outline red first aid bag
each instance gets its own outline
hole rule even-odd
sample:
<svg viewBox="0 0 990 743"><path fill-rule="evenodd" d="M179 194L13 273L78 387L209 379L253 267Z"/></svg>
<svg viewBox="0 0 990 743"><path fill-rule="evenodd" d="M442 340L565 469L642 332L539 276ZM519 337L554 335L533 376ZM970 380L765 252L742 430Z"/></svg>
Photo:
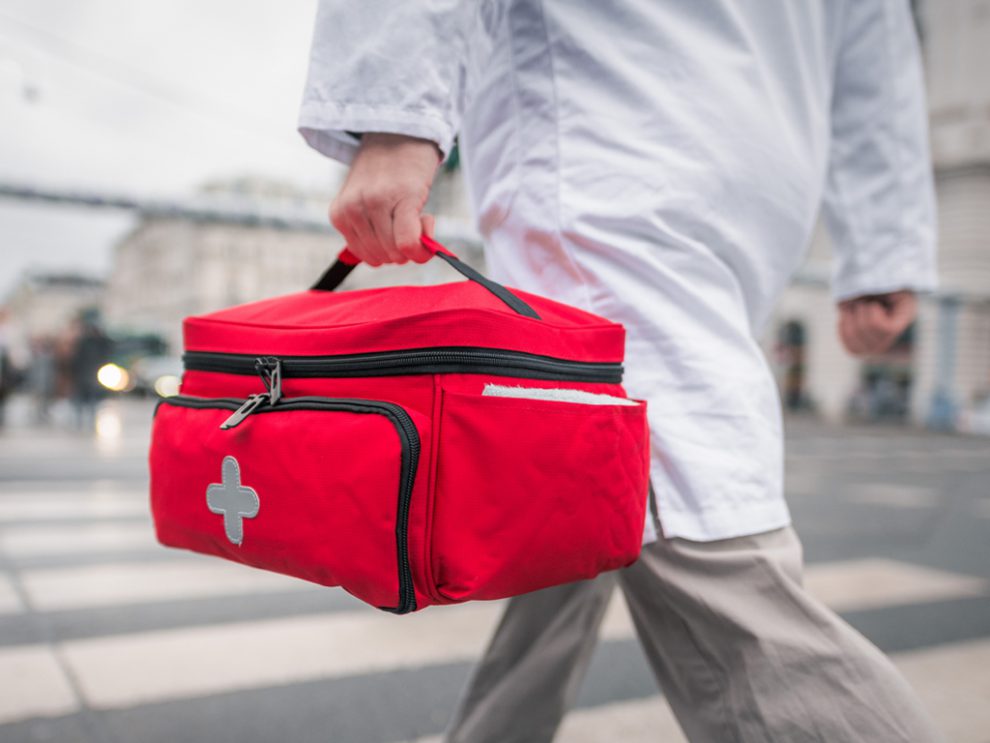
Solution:
<svg viewBox="0 0 990 743"><path fill-rule="evenodd" d="M648 433L645 402L628 399L621 385L624 327L576 308L493 283L427 237L423 244L470 280L431 286L405 286L333 292L357 261L346 249L313 289L185 319L184 375L179 396L161 399L155 414L150 455L152 511L159 542L338 587L377 607L401 614L435 604L501 598L580 579L631 564L639 555L648 491Z"/></svg>

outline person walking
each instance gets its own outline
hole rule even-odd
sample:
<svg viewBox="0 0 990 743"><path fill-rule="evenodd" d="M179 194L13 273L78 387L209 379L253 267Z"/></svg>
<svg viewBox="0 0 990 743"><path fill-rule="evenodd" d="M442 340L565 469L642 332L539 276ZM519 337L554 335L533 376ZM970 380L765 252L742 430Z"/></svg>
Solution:
<svg viewBox="0 0 990 743"><path fill-rule="evenodd" d="M351 167L329 213L353 252L371 265L429 259L419 243L426 201L438 166L458 142L492 278L620 321L627 328L626 390L649 404L655 510L645 524L642 557L624 571L512 598L446 732L449 743L550 741L578 691L611 591L620 585L651 668L687 737L693 741L934 741L940 738L916 697L884 655L802 587L802 554L782 493L782 432L779 395L756 337L804 255L821 205L836 247L833 286L841 341L852 354L881 353L914 320L917 293L935 287L933 188L918 45L908 0L571 0L432 0L419 2L322 0L319 7L298 128L312 148Z"/></svg>
<svg viewBox="0 0 990 743"><path fill-rule="evenodd" d="M34 399L35 410L34 414L35 422L42 425L49 425L52 421L51 410L56 396L57 382L57 368L54 339L48 335L40 335L32 339L30 361L27 372L27 377L30 389Z"/></svg>
<svg viewBox="0 0 990 743"><path fill-rule="evenodd" d="M71 399L75 412L76 429L85 433L94 433L97 407L106 392L98 380L98 372L101 366L109 362L112 350L111 340L102 329L97 312L93 310L84 310L77 319L77 330L72 346L69 359L69 365L71 384Z"/></svg>

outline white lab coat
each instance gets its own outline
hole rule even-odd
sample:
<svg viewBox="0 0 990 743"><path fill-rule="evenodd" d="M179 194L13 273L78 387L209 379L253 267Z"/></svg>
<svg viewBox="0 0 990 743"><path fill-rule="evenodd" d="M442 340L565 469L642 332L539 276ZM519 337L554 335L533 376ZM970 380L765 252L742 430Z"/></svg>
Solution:
<svg viewBox="0 0 990 743"><path fill-rule="evenodd" d="M801 261L822 200L836 247L833 288L836 299L903 288L927 290L934 286L934 212L922 77L915 33L905 0L360 0L323 0L318 13L299 131L318 151L347 163L358 143L348 132L385 131L428 138L448 152L459 133L466 173L493 279L573 304L625 324L628 335L625 384L630 395L649 400L653 477L664 535L707 541L767 531L790 522L782 491L782 436L779 400L771 372L754 336Z"/></svg>

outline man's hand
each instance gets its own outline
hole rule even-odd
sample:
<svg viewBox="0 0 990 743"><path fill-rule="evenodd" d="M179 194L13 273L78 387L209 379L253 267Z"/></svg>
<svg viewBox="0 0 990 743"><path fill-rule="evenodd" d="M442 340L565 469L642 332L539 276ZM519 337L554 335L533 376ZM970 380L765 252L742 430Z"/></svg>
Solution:
<svg viewBox="0 0 990 743"><path fill-rule="evenodd" d="M433 218L422 214L442 154L433 142L408 136L380 133L365 133L344 184L330 207L330 221L343 235L350 250L368 264L376 266L386 263L426 262L432 255L419 243L422 232L432 233Z"/></svg>
<svg viewBox="0 0 990 743"><path fill-rule="evenodd" d="M849 353L858 356L866 356L885 352L916 317L917 305L915 294L910 291L898 291L891 293L858 297L840 302L838 331L842 342Z"/></svg>

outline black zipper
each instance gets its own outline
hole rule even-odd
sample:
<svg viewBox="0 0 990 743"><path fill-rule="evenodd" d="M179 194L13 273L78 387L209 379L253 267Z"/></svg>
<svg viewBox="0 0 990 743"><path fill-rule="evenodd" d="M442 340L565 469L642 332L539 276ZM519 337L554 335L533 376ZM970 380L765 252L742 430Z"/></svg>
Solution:
<svg viewBox="0 0 990 743"><path fill-rule="evenodd" d="M443 373L478 373L549 380L621 383L623 371L622 363L575 361L528 353L498 349L463 347L440 347L356 354L316 356L279 356L189 351L182 356L186 370L240 374L255 374L258 359L275 358L281 362L282 372L288 377L343 377Z"/></svg>
<svg viewBox="0 0 990 743"><path fill-rule="evenodd" d="M401 445L400 486L397 510L396 537L399 583L399 600L396 607L378 607L384 610L398 615L415 611L416 603L408 551L408 525L410 504L420 453L420 439L415 425L406 410L395 403L357 398L297 397L280 399L274 404L270 401L271 392L245 398L203 398L187 396L176 396L160 400L158 405L166 404L192 408L240 411L251 402L252 407L244 417L250 415L298 410L325 410L342 412L373 413L383 415L392 422L399 436Z"/></svg>

